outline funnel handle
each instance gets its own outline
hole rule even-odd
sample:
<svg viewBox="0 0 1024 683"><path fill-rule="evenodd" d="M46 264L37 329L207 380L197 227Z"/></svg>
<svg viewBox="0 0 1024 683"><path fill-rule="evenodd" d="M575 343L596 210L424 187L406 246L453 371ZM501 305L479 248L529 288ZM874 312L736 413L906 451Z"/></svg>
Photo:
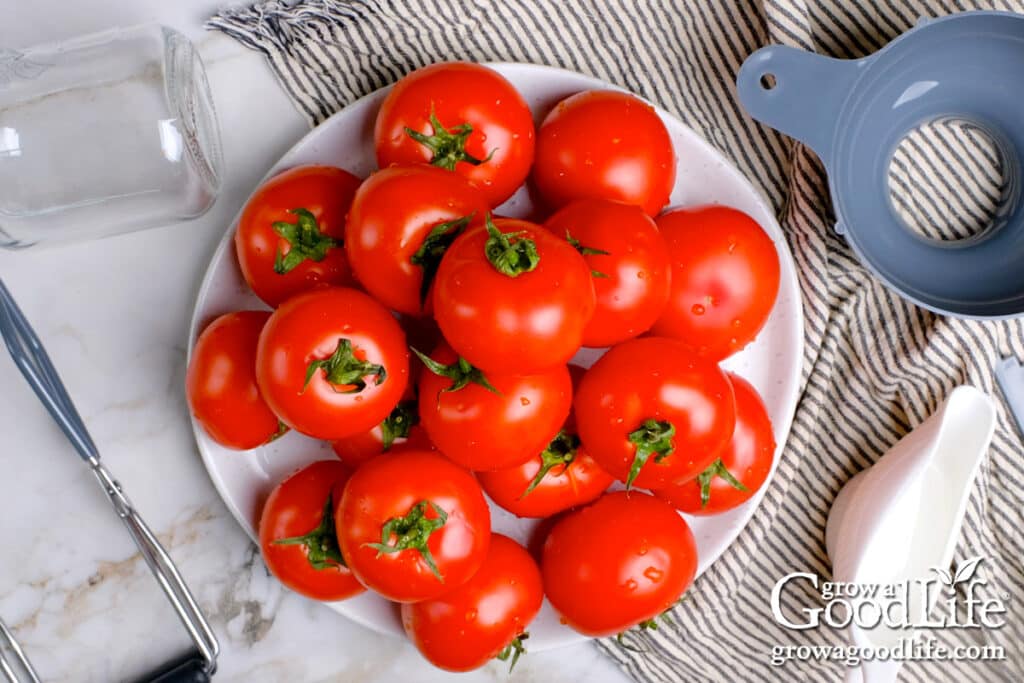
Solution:
<svg viewBox="0 0 1024 683"><path fill-rule="evenodd" d="M740 102L752 117L810 146L828 167L833 157L836 128L844 105L852 87L868 58L857 60L843 60L825 57L811 52L781 45L772 45L758 50L745 60L737 75L737 86Z"/></svg>

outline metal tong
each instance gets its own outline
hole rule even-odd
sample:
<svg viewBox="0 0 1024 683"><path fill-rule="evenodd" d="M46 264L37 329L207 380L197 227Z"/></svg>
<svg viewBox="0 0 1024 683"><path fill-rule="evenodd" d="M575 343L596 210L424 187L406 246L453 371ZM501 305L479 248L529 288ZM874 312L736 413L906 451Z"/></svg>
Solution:
<svg viewBox="0 0 1024 683"><path fill-rule="evenodd" d="M152 683L193 682L197 683L208 681L215 671L219 648L216 637L171 558L142 519L109 470L101 463L99 453L39 339L0 278L0 332L15 363L34 391L81 457L88 465L133 539L143 558L189 634L197 651L183 660L172 662L146 679ZM11 659L3 651L8 650L32 683L40 682L24 652L8 628L0 623L0 670L11 683L18 683Z"/></svg>

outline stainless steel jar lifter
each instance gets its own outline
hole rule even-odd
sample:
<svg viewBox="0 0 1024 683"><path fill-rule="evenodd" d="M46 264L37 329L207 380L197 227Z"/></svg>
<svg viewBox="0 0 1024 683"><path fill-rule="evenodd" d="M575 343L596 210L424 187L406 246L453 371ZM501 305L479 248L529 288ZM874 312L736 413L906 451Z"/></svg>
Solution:
<svg viewBox="0 0 1024 683"><path fill-rule="evenodd" d="M207 683L215 672L219 645L212 630L172 560L133 506L112 474L101 462L99 453L39 339L0 278L0 332L15 363L33 390L81 457L88 465L133 539L143 558L192 639L196 649L185 658L171 662L141 680L149 683ZM40 681L28 658L7 627L0 623L0 672L12 683ZM15 664L22 670L22 678L17 677Z"/></svg>

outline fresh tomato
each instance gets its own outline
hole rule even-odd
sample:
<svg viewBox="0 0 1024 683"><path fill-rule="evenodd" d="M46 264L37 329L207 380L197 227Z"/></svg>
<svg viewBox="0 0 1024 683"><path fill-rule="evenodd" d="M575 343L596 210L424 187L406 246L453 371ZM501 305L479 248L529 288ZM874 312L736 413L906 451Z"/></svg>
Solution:
<svg viewBox="0 0 1024 683"><path fill-rule="evenodd" d="M697 357L677 340L651 337L628 341L616 346L600 358L584 375L575 399L574 408L580 437L586 449L604 470L630 485L646 488L662 487L694 477L712 463L729 441L735 425L735 401L729 379L714 363Z"/></svg>
<svg viewBox="0 0 1024 683"><path fill-rule="evenodd" d="M593 501L611 485L615 478L602 470L582 447L578 436L563 429L541 453L520 466L488 472L481 472L476 475L485 492L496 504L520 517L543 518L564 510Z"/></svg>
<svg viewBox="0 0 1024 683"><path fill-rule="evenodd" d="M375 123L374 140L378 163L381 168L396 164L428 163L462 175L482 190L493 208L508 199L526 179L534 157L535 133L532 115L525 101L509 81L492 69L478 64L461 62L450 62L427 66L412 72L398 81L383 101Z"/></svg>
<svg viewBox="0 0 1024 683"><path fill-rule="evenodd" d="M260 547L267 567L284 585L305 596L322 601L342 600L362 592L364 588L346 567L339 548L335 525L335 514L342 497L342 492L351 471L338 461L317 461L297 471L275 487L264 505L259 526Z"/></svg>
<svg viewBox="0 0 1024 683"><path fill-rule="evenodd" d="M485 374L462 359L448 345L442 345L429 356L421 357L427 368L419 382L419 410L421 422L431 440L441 452L464 467L475 470L491 470L517 466L539 454L558 432L570 412L573 386L565 364L538 373L519 375Z"/></svg>
<svg viewBox="0 0 1024 683"><path fill-rule="evenodd" d="M665 244L652 219L636 206L604 199L582 199L565 206L546 221L545 226L556 235L567 239L584 257L593 275L597 302L594 315L584 329L583 345L590 347L607 347L637 336L650 328L662 313L669 297L671 268Z"/></svg>
<svg viewBox="0 0 1024 683"><path fill-rule="evenodd" d="M433 446L419 422L416 400L401 401L382 422L370 430L332 443L332 449L343 462L351 467L356 468L372 458L395 449L433 450Z"/></svg>
<svg viewBox="0 0 1024 683"><path fill-rule="evenodd" d="M361 180L343 169L327 166L300 166L282 172L269 180L259 188L244 207L235 237L236 254L244 278L255 293L270 306L275 307L296 294L322 284L349 286L353 281L342 241L346 214Z"/></svg>
<svg viewBox="0 0 1024 683"><path fill-rule="evenodd" d="M489 208L484 194L462 177L432 166L418 164L413 166L396 166L376 172L360 186L352 203L345 229L345 246L351 266L360 282L378 301L399 312L416 315L421 313L442 256L447 248L466 228L474 217L481 219Z"/></svg>
<svg viewBox="0 0 1024 683"><path fill-rule="evenodd" d="M271 313L260 311L241 311L220 316L206 327L197 339L186 375L186 393L192 413L213 440L228 448L246 450L259 446L279 436L283 430L280 422L261 396L256 379L256 351L259 334Z"/></svg>
<svg viewBox="0 0 1024 683"><path fill-rule="evenodd" d="M323 288L297 295L278 308L267 323L259 339L256 367L259 386L268 404L283 422L300 432L316 438L334 440L368 431L388 417L405 392L408 384L409 358L404 335L397 321L385 308L365 294L348 288Z"/></svg>
<svg viewBox="0 0 1024 683"><path fill-rule="evenodd" d="M667 246L672 266L672 284L669 302L662 315L652 328L652 334L678 338L700 355L718 361L741 349L754 339L769 317L779 291L780 269L777 251L771 239L753 219L738 210L721 206L709 206L693 209L678 209L667 212L656 220Z"/></svg>
<svg viewBox="0 0 1024 683"><path fill-rule="evenodd" d="M539 130L533 178L544 200L553 208L558 208L578 198L603 198L638 205L650 216L654 216L667 204L675 182L676 162L672 141L664 124L652 106L630 94L616 91L597 90L578 93L558 103L546 117Z"/></svg>
<svg viewBox="0 0 1024 683"><path fill-rule="evenodd" d="M440 597L412 604L403 604L401 608L403 625L408 636L420 651L432 664L446 670L460 672L479 668L495 658L507 659L511 654L514 662L525 649L522 641L527 638L526 629L540 610L543 598L541 575L536 563L524 548L506 536L492 533L488 552L483 564L468 582Z"/></svg>
<svg viewBox="0 0 1024 683"><path fill-rule="evenodd" d="M674 605L696 576L697 554L695 539L686 522L670 505L652 496L637 491L607 493L590 506L566 515L553 526L544 543L541 566L545 593L565 624L588 636L601 637L616 634L653 619Z"/></svg>
<svg viewBox="0 0 1024 683"><path fill-rule="evenodd" d="M350 569L363 584L390 600L405 603L431 599L458 588L471 578L485 561L490 540L490 511L479 485L470 473L436 452L405 451L382 455L367 462L353 474L345 488L336 519L341 551Z"/></svg>
<svg viewBox="0 0 1024 683"><path fill-rule="evenodd" d="M435 280L434 295L434 314L444 337L458 353L473 365L487 372L518 374L533 373L564 364L580 349L584 330L595 309L595 296L590 269L580 254L566 241L532 223L511 219L488 219L485 224L470 229L453 243L442 261Z"/></svg>
<svg viewBox="0 0 1024 683"><path fill-rule="evenodd" d="M733 509L751 498L764 484L770 473L776 445L771 422L764 404L755 388L738 375L728 373L736 398L736 427L729 444L712 464L694 479L666 488L654 490L655 494L684 512L697 515L710 515Z"/></svg>
<svg viewBox="0 0 1024 683"><path fill-rule="evenodd" d="M222 315L204 329L196 341L185 378L185 393L192 413L214 441L231 449L246 451L282 435L287 429L268 407L256 383L256 343L270 313L260 310L245 310Z"/></svg>

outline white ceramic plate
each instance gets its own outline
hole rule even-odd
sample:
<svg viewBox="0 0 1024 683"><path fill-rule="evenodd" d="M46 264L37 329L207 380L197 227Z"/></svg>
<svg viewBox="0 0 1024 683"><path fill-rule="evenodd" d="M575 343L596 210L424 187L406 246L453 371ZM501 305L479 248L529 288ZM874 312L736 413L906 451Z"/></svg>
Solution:
<svg viewBox="0 0 1024 683"><path fill-rule="evenodd" d="M717 151L679 120L658 108L671 135L678 159L677 182L670 201L673 206L723 204L742 210L759 222L774 239L781 263L781 286L775 309L756 341L723 365L749 380L759 391L769 411L780 451L786 439L796 405L802 353L803 321L797 280L791 256L772 211L747 180ZM194 421L193 424L199 450L212 480L233 515L254 540L263 501L277 482L299 467L314 460L334 457L328 445L292 432L269 445L244 454L216 445ZM314 163L336 165L364 178L376 169L372 140L373 121L387 88L360 99L315 128L278 161L268 176L292 166ZM232 240L236 228L233 223L214 254L198 296L190 332L189 356L199 331L216 316L236 310L267 308L247 287L237 267ZM538 123L557 101L582 90L615 87L590 77L555 68L524 64L491 64L517 87L532 109ZM699 554L698 575L708 568L740 533L761 500L763 490L738 509L718 516L688 519L695 535ZM402 634L397 608L383 599L369 593L329 606L366 627L388 634ZM537 651L581 641L584 637L561 624L547 601L530 629L530 649ZM494 529L525 543L536 521L519 519L492 505ZM503 216L528 217L534 205L524 188L498 209ZM582 358L588 366L600 352L585 351Z"/></svg>

